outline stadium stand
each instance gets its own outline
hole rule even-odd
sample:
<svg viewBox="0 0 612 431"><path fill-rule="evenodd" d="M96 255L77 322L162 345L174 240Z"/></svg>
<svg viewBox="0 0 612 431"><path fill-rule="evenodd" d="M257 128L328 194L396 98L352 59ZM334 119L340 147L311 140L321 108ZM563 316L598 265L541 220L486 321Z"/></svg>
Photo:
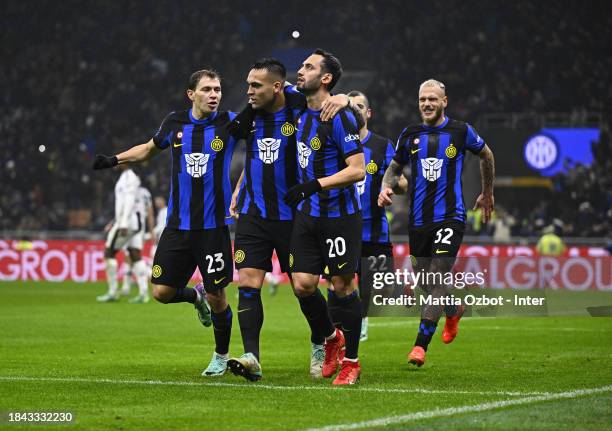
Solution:
<svg viewBox="0 0 612 431"><path fill-rule="evenodd" d="M380 2L337 2L331 15L322 1L296 5L274 0L265 8L255 8L247 1L216 3L213 9L184 0L152 2L40 2L36 8L14 0L6 2L2 16L3 38L0 51L11 67L0 69L0 129L4 151L0 155L0 180L5 186L0 197L0 230L30 230L101 229L111 216L113 172L92 175L90 166L93 153L118 151L149 139L169 110L185 108L184 88L187 76L195 69L211 65L222 73L226 92L224 109L239 109L243 104L244 77L251 61L279 49L292 49L299 45L289 34L297 28L301 33L299 47L324 46L341 57L346 70L374 70L374 77L366 90L376 114L371 128L394 138L407 123L418 120L414 92L421 80L434 76L447 84L452 102L448 114L478 124L478 117L491 112L566 112L579 127L585 112L606 113L612 94L607 82L612 58L602 54L611 32L602 2L576 3L539 3L521 2L485 3L472 1L431 3L391 1L394 6L382 11ZM610 137L604 126L600 144L594 147L595 163L590 166L577 165L553 179L554 189L536 210L505 204L500 216L513 235L537 235L543 227L559 219L565 236L605 237L610 231ZM161 157L142 169L143 179L156 194L167 194L167 163ZM446 34L447 44L431 46L428 36L433 32ZM305 21L300 19L301 6L317 10ZM495 235L493 227L472 234ZM513 31L516 22L521 22L522 32ZM400 208L392 226L403 218Z"/></svg>

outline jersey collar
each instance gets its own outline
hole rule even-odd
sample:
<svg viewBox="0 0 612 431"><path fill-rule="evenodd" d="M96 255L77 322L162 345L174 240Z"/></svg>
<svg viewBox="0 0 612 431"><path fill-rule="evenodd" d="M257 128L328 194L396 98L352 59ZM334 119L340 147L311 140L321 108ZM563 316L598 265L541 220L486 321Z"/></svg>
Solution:
<svg viewBox="0 0 612 431"><path fill-rule="evenodd" d="M421 126L426 129L429 130L433 130L440 129L444 127L448 124L449 120L449 116L445 116L443 123L438 126L432 127L425 125L427 124L422 123Z"/></svg>
<svg viewBox="0 0 612 431"><path fill-rule="evenodd" d="M192 114L192 109L189 109L189 117L191 122L197 124L207 124L215 119L218 113L217 111L214 112L206 118L201 120L195 119Z"/></svg>
<svg viewBox="0 0 612 431"><path fill-rule="evenodd" d="M361 139L361 143L364 144L371 138L372 134L372 133L369 129L368 132L366 136L362 141Z"/></svg>

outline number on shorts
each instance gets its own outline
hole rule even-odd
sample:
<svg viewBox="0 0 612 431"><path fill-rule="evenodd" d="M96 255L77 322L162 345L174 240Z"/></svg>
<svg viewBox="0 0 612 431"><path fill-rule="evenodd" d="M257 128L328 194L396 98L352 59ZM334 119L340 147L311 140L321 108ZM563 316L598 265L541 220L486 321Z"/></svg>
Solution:
<svg viewBox="0 0 612 431"><path fill-rule="evenodd" d="M225 266L223 258L223 253L216 253L213 255L206 255L206 259L208 263L208 273L216 272L221 271L223 270ZM216 262L216 267L217 268L213 267Z"/></svg>
<svg viewBox="0 0 612 431"><path fill-rule="evenodd" d="M329 247L329 252L328 254L331 259L335 257L344 255L346 251L346 246L345 241L343 237L338 237L333 240L329 238L325 241Z"/></svg>
<svg viewBox="0 0 612 431"><path fill-rule="evenodd" d="M386 271L387 269L387 256L385 255L381 255L377 256L368 256L369 266L369 270L373 272L380 271Z"/></svg>
<svg viewBox="0 0 612 431"><path fill-rule="evenodd" d="M434 242L435 243L452 244L449 240L453 234L453 230L450 228L444 228L436 231L436 238ZM447 234L443 238L443 232Z"/></svg>

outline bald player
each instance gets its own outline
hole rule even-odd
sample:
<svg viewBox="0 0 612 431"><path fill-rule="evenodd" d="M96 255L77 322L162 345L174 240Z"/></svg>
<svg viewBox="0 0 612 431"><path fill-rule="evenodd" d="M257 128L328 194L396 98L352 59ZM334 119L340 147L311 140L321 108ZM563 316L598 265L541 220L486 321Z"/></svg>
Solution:
<svg viewBox="0 0 612 431"><path fill-rule="evenodd" d="M397 186L404 166L409 164L411 168L410 189L411 211L409 225L409 243L411 255L417 258L416 271L443 272L451 270L461 244L465 228L466 212L463 201L461 177L466 149L480 158L482 190L476 201L474 209L481 208L484 223L489 221L494 204L493 192L494 158L490 148L469 124L448 118L445 114L448 101L444 84L434 79L429 79L420 85L417 105L423 122L405 128L398 138L396 153L383 178L382 188L378 201L379 206L391 206L394 193L393 189ZM457 335L459 322L464 310L462 306L425 305L422 310L421 319L415 344L408 357L408 362L421 367L425 361L425 354L443 312L447 315L442 337L444 343L451 343ZM438 298L448 296L448 287L443 284L429 283L421 286L430 297Z"/></svg>

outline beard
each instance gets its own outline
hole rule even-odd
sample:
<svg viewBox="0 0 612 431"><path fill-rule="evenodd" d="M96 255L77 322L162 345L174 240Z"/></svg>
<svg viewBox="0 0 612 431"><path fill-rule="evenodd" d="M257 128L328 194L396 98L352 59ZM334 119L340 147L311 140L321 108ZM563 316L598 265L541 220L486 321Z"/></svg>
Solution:
<svg viewBox="0 0 612 431"><path fill-rule="evenodd" d="M299 92L305 95L309 95L315 93L319 89L321 84L320 81L312 81L308 82L304 82L300 87L299 83L296 87Z"/></svg>
<svg viewBox="0 0 612 431"><path fill-rule="evenodd" d="M421 117L423 121L423 122L430 121L431 123L435 123L439 121L443 114L444 108L440 106L434 110L434 116L429 120L428 118L426 121L426 117L421 112Z"/></svg>

